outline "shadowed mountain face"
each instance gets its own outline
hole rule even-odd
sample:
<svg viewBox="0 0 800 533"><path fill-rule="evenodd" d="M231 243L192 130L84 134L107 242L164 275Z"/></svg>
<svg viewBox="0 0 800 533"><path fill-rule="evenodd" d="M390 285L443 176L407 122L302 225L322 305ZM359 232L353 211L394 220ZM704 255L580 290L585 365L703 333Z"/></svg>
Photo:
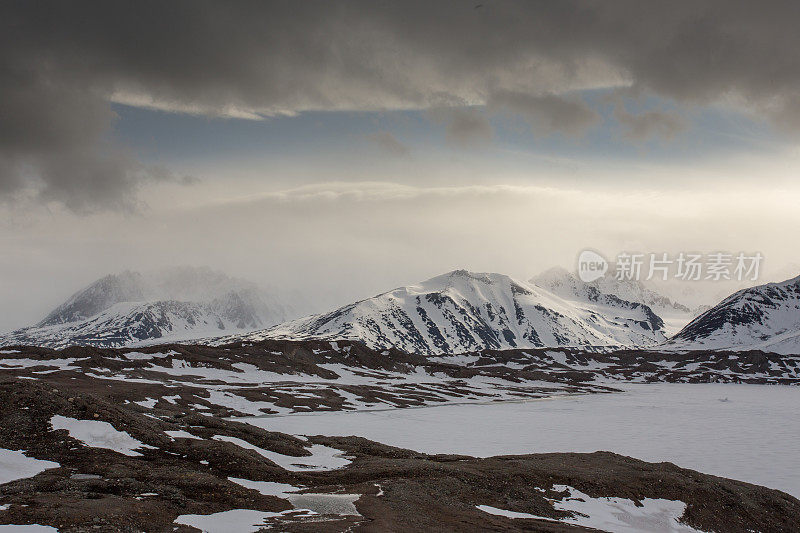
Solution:
<svg viewBox="0 0 800 533"><path fill-rule="evenodd" d="M73 344L114 347L161 339L189 339L264 328L298 316L297 307L247 281L236 279L208 269L186 267L148 273L128 272L104 277L74 295L51 312L37 325L12 332L0 338L0 346L20 343L56 347Z"/></svg>
<svg viewBox="0 0 800 533"><path fill-rule="evenodd" d="M800 354L800 276L780 283L772 283L738 291L695 319L665 345L677 349L735 349L739 350L750 349L789 354Z"/></svg>
<svg viewBox="0 0 800 533"><path fill-rule="evenodd" d="M399 288L327 313L296 320L244 337L248 339L285 338L360 339L373 348L395 347L408 352L429 354L456 353L485 348L503 349L511 348L570 346L646 346L656 344L664 339L662 320L647 306L597 292L581 301L568 301L543 289L500 274L472 272L457 270L414 285Z"/></svg>

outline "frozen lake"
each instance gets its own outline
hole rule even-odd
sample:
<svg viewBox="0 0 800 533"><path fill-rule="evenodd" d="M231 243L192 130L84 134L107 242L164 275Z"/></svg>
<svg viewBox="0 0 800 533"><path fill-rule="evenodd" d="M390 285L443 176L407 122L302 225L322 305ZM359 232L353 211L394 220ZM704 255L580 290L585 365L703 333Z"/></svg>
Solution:
<svg viewBox="0 0 800 533"><path fill-rule="evenodd" d="M301 435L356 435L391 445L429 453L453 453L477 456L547 452L587 452L606 450L652 462L669 461L683 467L775 488L800 497L800 387L720 384L659 384L645 385L623 384L626 393L565 397L516 403L444 406L397 410L303 414L247 419L251 423L266 429Z"/></svg>

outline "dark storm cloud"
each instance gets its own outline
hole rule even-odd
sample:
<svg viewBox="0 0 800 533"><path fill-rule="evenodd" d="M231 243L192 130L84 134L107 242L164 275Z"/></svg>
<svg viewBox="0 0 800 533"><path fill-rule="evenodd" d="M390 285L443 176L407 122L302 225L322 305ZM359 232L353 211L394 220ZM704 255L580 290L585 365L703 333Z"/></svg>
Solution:
<svg viewBox="0 0 800 533"><path fill-rule="evenodd" d="M800 22L800 2L693 1L656 2L627 1L563 2L488 2L479 11L467 2L147 2L3 2L0 13L0 191L6 196L32 190L45 199L62 202L76 209L129 203L140 181L164 177L139 165L120 148L106 144L113 118L108 100L202 114L252 117L309 110L429 109L501 101L545 129L577 135L596 119L580 102L558 96L574 89L624 83L640 91L690 105L735 104L793 133L800 130L800 51L796 28ZM470 124L451 121L453 140ZM653 124L653 116L632 120Z"/></svg>

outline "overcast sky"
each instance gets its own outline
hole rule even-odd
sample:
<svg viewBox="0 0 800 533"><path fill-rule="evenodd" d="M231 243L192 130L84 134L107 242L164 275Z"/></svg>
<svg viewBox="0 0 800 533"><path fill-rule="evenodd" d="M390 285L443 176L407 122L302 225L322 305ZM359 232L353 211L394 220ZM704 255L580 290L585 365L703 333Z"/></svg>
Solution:
<svg viewBox="0 0 800 533"><path fill-rule="evenodd" d="M800 262L800 37L800 3L718 1L495 2L190 2L2 2L0 14L0 331L28 325L80 288L106 273L180 265L205 265L264 284L299 289L329 307L458 268L501 272L524 279L554 265L572 266L579 251L591 247L611 256L622 250L649 252L762 252L769 270Z"/></svg>

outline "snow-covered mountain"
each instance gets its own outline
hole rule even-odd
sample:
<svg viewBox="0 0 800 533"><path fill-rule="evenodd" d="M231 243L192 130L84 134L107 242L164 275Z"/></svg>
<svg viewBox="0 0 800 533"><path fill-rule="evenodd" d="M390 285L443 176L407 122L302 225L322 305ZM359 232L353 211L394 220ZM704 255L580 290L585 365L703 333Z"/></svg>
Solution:
<svg viewBox="0 0 800 533"><path fill-rule="evenodd" d="M800 276L780 283L771 283L741 290L733 294L695 319L664 345L668 349L691 350L718 350L722 349L743 350L759 350L784 354L800 354Z"/></svg>
<svg viewBox="0 0 800 533"><path fill-rule="evenodd" d="M594 281L588 283L581 280L574 274L561 267L554 267L530 279L530 282L559 296L569 301L593 301L600 295L615 296L623 300L644 304L664 320L664 332L668 336L676 333L696 316L710 308L706 306L700 307L693 307L674 301L638 280L619 280L612 274L613 268L604 276Z"/></svg>
<svg viewBox="0 0 800 533"><path fill-rule="evenodd" d="M186 340L228 333L250 331L271 326L300 315L295 306L250 282L230 277L206 268L181 267L149 273L127 272L104 277L75 294L51 312L38 324L0 336L0 345L26 344L53 347L61 347L74 344L115 347L157 340Z"/></svg>
<svg viewBox="0 0 800 533"><path fill-rule="evenodd" d="M457 353L486 348L494 349L569 346L649 346L664 340L662 320L646 305L626 301L612 295L598 294L583 301L568 301L539 287L515 280L505 275L457 270L414 285L403 287L342 307L331 312L288 322L267 330L246 335L238 339L257 340L272 338L310 339L360 339L373 348L395 347L408 352L428 354Z"/></svg>

